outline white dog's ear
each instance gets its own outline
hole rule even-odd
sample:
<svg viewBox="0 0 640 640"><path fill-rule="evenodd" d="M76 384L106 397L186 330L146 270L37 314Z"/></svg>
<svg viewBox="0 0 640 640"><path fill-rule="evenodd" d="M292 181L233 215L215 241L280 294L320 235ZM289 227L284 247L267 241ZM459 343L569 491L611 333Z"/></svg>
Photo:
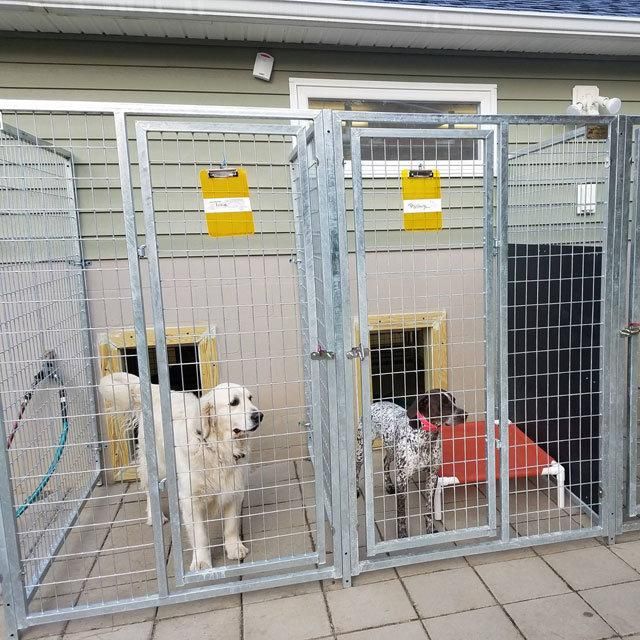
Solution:
<svg viewBox="0 0 640 640"><path fill-rule="evenodd" d="M201 400L202 428L202 438L207 439L211 433L212 430L215 430L215 422L216 418L215 405L215 397L213 391L209 391Z"/></svg>

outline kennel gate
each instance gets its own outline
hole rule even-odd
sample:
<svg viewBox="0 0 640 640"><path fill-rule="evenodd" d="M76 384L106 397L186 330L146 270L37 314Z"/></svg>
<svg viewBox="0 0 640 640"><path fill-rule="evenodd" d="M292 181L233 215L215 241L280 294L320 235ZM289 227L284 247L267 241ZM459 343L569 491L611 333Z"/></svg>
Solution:
<svg viewBox="0 0 640 640"><path fill-rule="evenodd" d="M620 339L623 270L618 261L626 231L622 215L628 194L621 170L627 159L628 123L610 118L460 116L347 112L334 114L334 148L343 247L355 245L355 275L342 277L343 341L355 356L344 377L348 393L356 398L348 423L363 418L365 434L365 501L350 495L352 573L466 554L601 535L615 536L621 450L619 364L623 348ZM397 495L385 496L381 481L384 444L374 440L368 418L372 353L368 340L386 326L397 332L416 328L434 309L448 318L449 381L446 387L476 416L470 425L443 429L443 463L432 505L441 526L426 532L422 517L431 510L423 479L410 486L406 499L414 502L407 538L397 538ZM444 222L436 234L426 227L421 233L402 231L403 170L437 169L441 175ZM437 372L435 357L430 363L406 362L407 347L405 351L404 376ZM407 381L395 383L399 388L373 398L403 404ZM349 474L354 485L355 438L349 433ZM496 148L494 164L489 147L493 140Z"/></svg>
<svg viewBox="0 0 640 640"><path fill-rule="evenodd" d="M253 389L272 426L259 434L242 518L252 555L242 564L221 559L221 546L214 541L214 569L203 572L187 571L176 487L174 451L167 447L167 479L159 477L154 447L147 447L153 527L144 529L144 496L136 483L112 482L113 470L90 455L83 471L101 475L105 484L66 502L79 514L76 521L59 527L62 543L45 575L29 587L24 579L25 551L17 536L10 456L1 455L3 571L10 632L36 624L122 611L321 578L349 579L362 571L472 553L615 533L620 430L615 419L623 402L614 372L620 357L621 280L609 258L620 253L625 228L616 213L625 208L625 186L618 174L628 161L628 147L617 140L630 134L625 118L478 116L471 117L106 104L0 101L3 122L34 134L26 146L67 148L73 159L75 189L85 251L77 273L87 281L88 318L72 330L76 339L95 338L95 331L135 329L147 443L153 442L147 328L154 324L165 437L172 442L168 409L169 369L164 329L216 325L222 367ZM414 391L436 383L450 389L470 413L500 427L477 432L471 442L484 443L485 477L466 482L441 479L442 532L421 532L426 500L419 483L412 486L409 538L397 539L393 499L375 494L381 443L373 443L367 417L371 348L392 352L400 333L403 370L376 374L393 384L412 371ZM558 385L532 358L528 340L563 330L588 325L575 373L598 380L593 395L578 389L596 408L579 407L578 417L608 428L602 435L552 433L548 423L567 419L560 414L532 420L530 401L559 405L560 392L519 391L518 358L526 355L528 377ZM244 167L253 174L251 196L257 220L272 224L251 237L213 240L204 232L197 170L211 166ZM443 230L437 233L401 231L401 168L434 168L442 172ZM548 447L545 477L509 479L511 446L530 442ZM553 495L561 466L576 461L561 447L574 440L583 447L578 461L601 472L597 478L570 470L565 507ZM355 498L355 430L361 406L369 444L365 469L366 503ZM541 283L551 292L565 282L576 282L589 304L567 298L526 300ZM32 192L50 193L24 160L17 165ZM427 294L410 288L426 273L441 284ZM87 434L82 444L90 451L108 446L103 435ZM162 528L163 485L167 487L171 523ZM585 125L605 125L605 139L589 138ZM279 375L278 365L291 357L292 382ZM559 300L570 310L567 324L554 317ZM78 386L89 399L96 380L89 377ZM14 189L3 159L3 194ZM546 339L545 358L562 350ZM255 526L255 519L275 522L271 529ZM31 214L26 199L18 208L21 215ZM98 416L97 409L86 409L79 418ZM371 333L388 337L368 345ZM13 386L23 394L29 380ZM580 489L595 490L596 502ZM426 341L418 355L417 336Z"/></svg>

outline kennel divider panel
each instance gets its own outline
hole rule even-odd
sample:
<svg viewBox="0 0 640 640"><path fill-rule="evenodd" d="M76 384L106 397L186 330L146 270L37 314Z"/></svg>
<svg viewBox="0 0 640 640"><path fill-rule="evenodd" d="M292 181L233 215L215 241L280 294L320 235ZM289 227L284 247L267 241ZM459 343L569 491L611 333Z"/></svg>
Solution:
<svg viewBox="0 0 640 640"><path fill-rule="evenodd" d="M625 278L610 255L619 255L621 226L614 221L623 189L618 174L623 166L624 143L619 143L617 123L606 118L597 123L608 131L607 141L589 139L583 120L565 122L552 119L523 118L509 127L507 234L504 244L510 274L503 287L509 322L508 369L502 382L509 385L506 394L508 416L536 443L556 460L557 470L549 475L548 488L540 490L546 477L515 479L508 491L512 504L509 537L572 533L577 530L607 531L611 526L607 503L616 499L615 463L610 467L610 455L618 457L611 380L617 380L621 346L617 334L620 304L616 282ZM584 470L588 466L600 474L597 480ZM599 498L590 499L579 493L588 491Z"/></svg>
<svg viewBox="0 0 640 640"><path fill-rule="evenodd" d="M495 536L497 519L495 459L496 440L494 429L486 428L487 510L487 523L443 532L414 535L409 538L376 541L376 523L372 449L374 441L370 417L371 393L369 381L371 375L369 333L369 298L367 294L367 251L364 192L362 165L363 140L373 146L375 140L408 140L409 145L418 140L438 142L445 140L477 140L482 148L483 191L481 208L483 216L482 225L486 239L483 251L484 290L483 312L496 311L493 281L493 194L492 183L494 166L493 157L494 136L492 130L443 130L392 128L367 128L352 128L351 145L357 289L358 309L358 326L368 328L360 331L360 387L364 441L365 503L366 538L367 555L373 557L393 551L402 551L427 546ZM486 424L494 425L495 378L492 356L495 352L495 332L485 321L484 326L484 352L485 408ZM419 166L430 161L415 157L411 163ZM410 520L410 510L407 504L407 520ZM422 497L418 490L418 500ZM407 491L409 499L412 492Z"/></svg>
<svg viewBox="0 0 640 640"><path fill-rule="evenodd" d="M164 144L163 134L204 135L213 144L211 136L219 136L225 167L229 152L234 157L229 160L232 165L252 167L251 161L246 166L242 158L242 149L260 144L255 137L276 137L279 145L290 144L287 139L297 139L303 152L297 159L304 204L309 200L309 189L307 148L303 143L309 135L309 129L286 125L256 124L213 124L197 122L154 122L137 121L136 127L141 168L141 180L154 307L153 311L156 336L162 336L167 306L163 302L163 277L159 261L158 240L156 225L157 209L154 198L154 187L151 175L153 160L149 155L150 133L159 135L160 147ZM316 536L312 541L313 552L293 553L288 556L217 566L210 570L184 572L183 545L180 534L181 526L175 464L174 444L171 430L168 388L168 371L164 347L158 338L158 369L163 405L163 425L165 436L165 456L167 463L167 484L169 495L176 581L177 585L230 578L309 565L321 565L325 563L324 498L324 484L322 480L322 452L319 448L314 452L316 473L314 483L316 522L310 525ZM313 265L313 254L311 226L311 212L308 206L302 206L305 259L305 279L307 291L311 293L307 301L311 344L316 337L316 304ZM318 368L320 364L316 361L311 365L313 402L312 407L314 438L322 442L318 415L319 401ZM180 169L185 163L194 167L204 164L201 159L183 163L178 159ZM209 146L207 164L215 163ZM253 137L253 142L241 142L241 136ZM188 249L182 252L187 260L191 257ZM273 167L270 163L272 150L268 148L269 158L267 165ZM220 331L220 339L224 340L226 331ZM264 248L257 254L265 259ZM230 255L236 258L240 256L233 250ZM194 155L197 142L193 137ZM291 155L287 153L287 159L280 162L290 161ZM165 165L164 154L159 164ZM257 166L259 153L255 150ZM222 360L221 367L229 363ZM303 358L312 358L310 353ZM231 141L232 136L239 139Z"/></svg>
<svg viewBox="0 0 640 640"><path fill-rule="evenodd" d="M2 383L7 427L13 423L8 408L18 413L17 396L25 391L27 382L40 366L43 352L54 349L57 366L65 386L68 411L69 435L58 467L47 484L42 497L31 504L15 524L19 543L20 567L9 572L22 579L27 603L31 600L79 514L86 499L100 478L101 452L97 427L95 389L84 269L86 265L82 250L71 153L4 122L0 130L4 187L0 192L4 205L1 210L9 220L2 242L4 314L1 319L3 364ZM27 482L34 470L21 469L20 465L35 463L34 456L49 457L52 449L45 445L42 449L19 454L15 446L7 452L10 473L19 484ZM60 428L60 408L58 398L45 402L38 410L37 423L48 419L47 412L52 412L50 429L53 438ZM16 496L16 483L10 481L13 509L28 495ZM42 333L38 336L28 318L35 313L39 319ZM11 384L13 363L21 367L16 386ZM22 315L10 311L19 309L21 296L30 292L30 300L23 300ZM76 455L74 467L80 475L74 480L69 461L71 455ZM23 367L33 364L30 374Z"/></svg>
<svg viewBox="0 0 640 640"><path fill-rule="evenodd" d="M628 287L626 327L622 330L628 341L627 366L627 386L628 390L627 421L628 444L625 463L625 475L626 487L623 523L618 532L637 529L640 525L640 493L639 489L640 469L640 459L638 447L640 446L640 413L638 404L640 400L640 335L637 330L640 317L640 243L640 118L630 117L633 128L633 168L629 176L633 184L631 193L630 212L629 282Z"/></svg>

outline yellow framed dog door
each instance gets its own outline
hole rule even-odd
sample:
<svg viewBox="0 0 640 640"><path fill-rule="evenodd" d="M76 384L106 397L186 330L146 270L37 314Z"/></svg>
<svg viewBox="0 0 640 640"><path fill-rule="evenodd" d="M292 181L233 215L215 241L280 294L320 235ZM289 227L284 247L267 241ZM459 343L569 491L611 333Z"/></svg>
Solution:
<svg viewBox="0 0 640 640"><path fill-rule="evenodd" d="M403 202L403 227L405 231L436 231L441 230L443 226L442 203L440 174L438 170L415 170L403 169L401 173L402 198Z"/></svg>
<svg viewBox="0 0 640 640"><path fill-rule="evenodd" d="M239 168L230 168L222 167L218 169L201 170L199 175L202 192L208 234L212 237L220 237L242 235L250 235L255 233L254 221L246 170Z"/></svg>

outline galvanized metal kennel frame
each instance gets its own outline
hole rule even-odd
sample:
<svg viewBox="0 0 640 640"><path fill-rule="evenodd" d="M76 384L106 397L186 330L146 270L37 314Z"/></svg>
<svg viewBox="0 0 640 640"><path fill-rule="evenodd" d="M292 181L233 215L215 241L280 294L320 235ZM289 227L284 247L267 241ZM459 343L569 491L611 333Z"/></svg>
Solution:
<svg viewBox="0 0 640 640"><path fill-rule="evenodd" d="M375 126L382 124L388 129L392 123L400 127L415 127L414 137L419 126L443 127L470 126L494 128L498 142L496 177L497 201L495 236L497 306L494 311L498 317L498 324L494 327L500 347L497 362L496 410L500 421L500 434L496 441L502 451L508 450L509 416L507 385L507 312L509 217L510 160L519 156L527 156L584 135L583 124L607 126L607 142L598 163L605 176L597 180L605 185L599 200L606 210L602 223L603 260L611 265L603 268L603 334L601 367L603 384L601 410L602 425L606 425L599 462L601 462L600 515L579 499L572 506L587 515L587 525L570 530L519 536L510 535L508 526L509 500L509 456L500 456L500 498L501 518L499 540L446 547L428 551L414 546L410 540L404 544L404 549L412 549L411 553L398 552L386 557L373 557L359 550L357 534L359 517L354 494L350 507L352 534L352 561L351 570L354 574L362 571L458 555L596 535L614 536L617 529L615 503L621 486L619 459L622 433L618 431L621 401L620 391L617 381L613 385L610 372L616 371L623 348L618 332L622 318L619 263L610 264L611 256L619 255L626 232L625 215L628 191L625 187L624 173L619 171L626 158L628 131L626 122L609 118L580 119L565 117L457 117L440 115L426 116L411 114L371 114L359 113L334 113L334 149L336 153L336 175L343 176L340 170L343 160L340 131L343 123L357 122ZM541 133L544 126L557 125L562 131L551 136L539 135L532 144L528 136L519 150L512 134L520 127L538 127ZM339 228L345 229L346 204L344 199L338 198L343 221ZM351 338L345 317L343 340L348 344ZM350 189L343 180L338 189L339 194ZM340 291L349 291L348 281L343 278ZM385 133L395 142L402 134ZM415 545L426 545L425 538L417 537ZM577 156L561 152L562 161ZM353 460L354 444L352 439L349 459ZM347 374L344 384L351 385L351 379ZM351 464L351 482L355 481Z"/></svg>
<svg viewBox="0 0 640 640"><path fill-rule="evenodd" d="M98 233L89 243L92 261L85 274L97 289L89 301L94 307L102 296L104 308L91 330L135 328L138 366L141 381L142 413L147 442L153 442L147 331L150 324L164 328L166 316L183 307L183 302L162 307L162 298L184 290L183 281L161 269L157 254L182 250L165 228L179 223L175 216L158 232L164 194L158 198L157 165L178 167L171 184L178 198L192 197L194 174L189 185L180 183L180 170L228 161L262 171L255 195L258 207L269 211L268 198L279 197L272 214L286 240L274 259L268 258L261 234L256 235L255 264L266 264L271 271L262 271L262 282L279 285L267 298L272 307L266 321L274 323L279 315L284 325L271 332L263 330L260 346L301 334L290 322L296 321L297 301L288 297L291 285L299 283L306 296L306 344L328 341L333 333L330 303L315 311L318 301L331 296L330 284L323 279L329 262L328 224L322 220L328 210L324 152L322 113L308 111L159 107L148 105L65 104L32 105L16 104L2 108L4 120L38 132L46 128L50 140L66 140L71 155L77 155L80 168L76 183L86 224L104 213L122 212L124 243L119 244L115 230L111 231L112 247L105 250ZM10 633L34 624L147 607L163 602L180 602L219 593L231 593L313 579L340 577L332 558L341 556L338 498L337 448L333 434L337 421L330 394L335 394L335 361L300 355L299 347L289 344L287 352L267 351L266 360L304 358L304 374L276 382L285 391L284 410L300 416L297 426L254 438L280 440L280 453L266 448L246 491L243 522L270 521L273 530L243 535L253 540L254 557L262 543L264 560L220 563L211 571L197 574L183 570L179 514L176 509L175 477L167 477L174 538L170 539L162 530L161 494L154 447L147 447L153 527L149 536L140 526L143 518L141 494L135 485L105 483L86 499L76 527L62 531L66 537L61 553L49 558L55 570L37 582L30 600L20 575L26 553L16 539L13 497L5 494L6 556L2 561ZM190 139L191 159L179 153L166 162L164 141L183 134ZM163 331L156 331L159 384L168 389L168 365ZM303 445L310 420L318 443L310 468ZM292 385L312 390L314 406L296 400ZM145 212L147 237L143 240L136 230L136 210ZM269 174L296 172L292 183L270 181ZM138 124L139 154L131 156L129 146ZM192 316L208 297L202 294L189 304ZM181 206L183 228L191 224L189 207ZM197 247L183 254L194 266L199 256ZM7 487L16 477L4 456ZM205 276L218 282L215 259ZM218 326L217 339L227 339L231 330ZM305 269L299 270L290 256L297 251ZM172 132L161 127L166 118L183 120L170 125ZM105 440L97 435L89 444L100 449ZM9 173L3 186L6 193L14 189ZM141 188L131 162L140 163ZM13 173L31 177L19 162ZM215 364L228 366L234 362L228 355ZM218 144L219 151L213 159L207 152ZM262 382L262 407L266 412L265 386ZM233 256L234 244L226 246L227 256ZM219 264L235 264L221 255ZM301 229L294 245L294 227ZM43 191L40 182L30 188ZM128 287L119 280L128 275ZM22 201L17 210L30 208ZM302 379L311 375L311 386ZM95 380L84 385L91 390Z"/></svg>
<svg viewBox="0 0 640 640"><path fill-rule="evenodd" d="M73 500L74 516L59 528L61 538L44 557L43 574L29 581L22 574L28 555L20 541L16 519L15 470L8 452L0 456L1 554L4 599L10 635L35 624L135 609L324 578L349 580L363 571L461 555L602 535L611 539L631 523L623 518L624 463L633 453L621 445L628 419L633 419L626 400L624 355L629 345L619 334L628 322L625 242L629 211L631 119L530 116L461 116L115 104L2 100L3 131L15 126L35 135L17 134L39 150L60 147L83 158L82 172L71 183L85 194L70 200L69 215L101 213L98 191L111 188L104 212L123 221L122 255L102 257L100 234L76 233L80 273L101 295L110 290L121 315L105 313L97 327L88 316L77 330L90 349L92 331L135 326L145 438L154 442L147 329L155 327L167 477L159 477L155 447L146 447L153 528L143 533L144 497L135 487L87 485L88 493ZM434 162L423 150L444 141L450 155L434 161L451 162L451 149L472 139L478 173L445 176L463 198L449 207L474 210L474 235L480 228L482 259L466 270L481 279L482 319L466 311L445 316L450 323L478 319L473 341L482 356L474 363L484 383L466 388L480 398L475 413L499 430L486 430L486 492L472 504L473 488L451 489L459 497L444 505L446 530L400 538L377 527L371 429L367 415L367 317L366 278L386 274L368 268L378 245L370 243L368 186L385 180L380 235L401 233L393 214L399 198L398 161L385 164L381 173L363 173L362 142L370 141L384 151L404 143L415 166ZM255 245L221 245L218 262L230 265L235 283L253 273L232 267L253 254L265 262L268 250L275 256L270 274L256 271L258 283L276 282L295 293L295 305L283 312L290 298L275 298L279 320L300 322L277 330L298 334L299 346L291 347L301 372L294 380L301 400L286 400L279 408L296 413L297 427L257 438L281 437L285 457L260 452L253 472L281 460L287 469L248 485L245 519L256 506L261 518L303 515L306 525L275 524L275 547L304 532L303 552L280 553L279 549L243 563L219 562L210 571L187 571L177 488L164 330L185 306L177 294L183 287L193 293L207 277L223 282L222 271L194 270L203 247L180 242L190 234L204 241L194 170L213 162L287 172L289 183L269 178L259 186L260 211L272 211L276 239L279 212L286 212L284 250L259 236ZM598 352L599 400L591 418L599 425L599 449L586 458L599 472L596 505L570 492L567 506L530 507L538 487L510 488L509 445L510 430L509 373L510 272L509 244L520 234L547 241L560 231L568 244L597 246L602 291L593 293L602 313L591 323L600 329L590 344ZM519 218L579 205L574 188L579 184L596 185L595 218L555 226L543 218ZM462 222L445 229L448 240L438 248L423 238L405 252L414 262L396 274L415 278L420 272L416 255L466 251ZM361 391L365 406L366 503L355 498L355 396ZM26 168L28 160L3 157L3 171L9 166L41 196L50 193ZM87 442L96 482L106 465L95 456L106 443L97 431ZM106 531L85 576L86 538ZM477 526L458 519L457 510L470 505L487 521ZM80 359L89 378L79 385L83 393L94 392L95 366ZM206 296L186 303L187 314L215 308ZM162 487L167 484L171 525L162 527ZM553 512L562 525L541 531L542 511ZM596 142L587 137L585 126L605 126L606 138ZM354 359L364 358L361 390L355 388ZM346 172L344 130L351 138L350 170ZM94 405L80 414L93 425L100 412ZM450 267L428 267L436 278L451 277ZM13 191L15 174L5 173L0 189ZM360 314L361 344L355 344L353 316ZM258 319L252 311L244 331L257 332ZM2 390L4 431L12 419ZM425 499L416 485L418 517ZM83 291L80 302L96 305L92 295ZM126 290L106 279L126 278ZM74 580L81 584L81 594L70 593ZM536 171L535 180L523 179L523 171ZM247 145L261 150L247 157ZM31 211L25 199L16 209ZM459 351L464 340L448 342ZM299 490L301 498L280 497ZM24 381L10 390L26 391ZM246 306L258 304L251 293ZM273 491L270 505L262 494ZM283 271L283 258L293 271ZM241 307L235 297L229 307Z"/></svg>
<svg viewBox="0 0 640 640"><path fill-rule="evenodd" d="M638 405L640 398L640 344L638 336L640 335L640 295L638 289L640 285L640 172L640 117L628 117L627 130L628 157L633 159L633 164L625 177L626 187L631 194L630 221L630 243L628 269L629 285L625 321L626 325L621 332L628 342L628 349L626 354L626 370L622 362L620 375L626 375L627 402L625 406L626 420L625 458L621 466L624 470L624 495L620 496L618 527L621 531L640 529L640 495L639 491L640 459L638 448L640 441L640 415Z"/></svg>

